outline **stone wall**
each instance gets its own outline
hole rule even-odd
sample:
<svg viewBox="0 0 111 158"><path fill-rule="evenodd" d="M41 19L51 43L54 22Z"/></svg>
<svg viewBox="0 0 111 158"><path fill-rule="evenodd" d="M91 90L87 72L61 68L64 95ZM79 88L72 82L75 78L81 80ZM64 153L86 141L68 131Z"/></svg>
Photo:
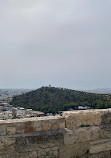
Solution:
<svg viewBox="0 0 111 158"><path fill-rule="evenodd" d="M0 158L111 158L111 109L104 110L93 110L79 111L75 111L63 112L63 116L46 117L26 119L18 119L12 120L0 121Z"/></svg>

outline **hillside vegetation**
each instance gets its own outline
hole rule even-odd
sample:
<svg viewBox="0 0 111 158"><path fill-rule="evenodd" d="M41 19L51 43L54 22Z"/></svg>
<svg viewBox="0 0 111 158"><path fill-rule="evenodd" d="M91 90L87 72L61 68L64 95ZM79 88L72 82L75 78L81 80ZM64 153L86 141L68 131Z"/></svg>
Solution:
<svg viewBox="0 0 111 158"><path fill-rule="evenodd" d="M41 87L41 88L34 91L28 92L28 93L17 96L14 96L12 101L11 104L16 107L18 106L21 107L28 108L32 108L33 110L42 111L46 113L57 113L60 111L72 109L77 109L79 105L80 106L88 106L94 109L97 108L107 108L111 107L111 95L101 94L96 94L79 91L72 90L68 89L51 87Z"/></svg>

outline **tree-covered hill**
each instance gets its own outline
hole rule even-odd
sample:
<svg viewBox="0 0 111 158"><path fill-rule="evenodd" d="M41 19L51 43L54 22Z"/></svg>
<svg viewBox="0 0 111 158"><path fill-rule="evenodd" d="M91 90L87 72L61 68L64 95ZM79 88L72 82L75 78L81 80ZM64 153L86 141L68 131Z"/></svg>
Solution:
<svg viewBox="0 0 111 158"><path fill-rule="evenodd" d="M41 87L41 88L18 96L14 96L12 101L11 104L16 107L18 106L21 107L28 108L32 108L33 110L42 111L46 113L57 113L60 111L67 110L71 108L73 109L77 109L79 105L80 106L89 106L94 109L97 108L107 108L111 107L111 95L101 94L96 94L79 91L72 90L68 89L51 87Z"/></svg>

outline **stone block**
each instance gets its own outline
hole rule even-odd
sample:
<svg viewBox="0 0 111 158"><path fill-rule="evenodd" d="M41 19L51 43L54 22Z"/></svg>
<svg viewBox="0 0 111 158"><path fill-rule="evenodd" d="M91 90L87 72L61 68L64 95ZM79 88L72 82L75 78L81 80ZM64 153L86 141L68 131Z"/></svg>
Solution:
<svg viewBox="0 0 111 158"><path fill-rule="evenodd" d="M7 127L5 123L4 125L0 125L0 137L2 135L6 135L6 127Z"/></svg>
<svg viewBox="0 0 111 158"><path fill-rule="evenodd" d="M47 131L51 130L51 124L49 123L47 123L43 125L43 131Z"/></svg>
<svg viewBox="0 0 111 158"><path fill-rule="evenodd" d="M70 128L84 127L96 125L100 125L101 123L101 113L95 110L88 110L84 111L73 111L63 112L63 116L65 117L66 124L66 128L72 129Z"/></svg>
<svg viewBox="0 0 111 158"><path fill-rule="evenodd" d="M67 145L59 147L59 158L69 158L78 157L84 155L89 149L89 143L88 142L82 143L77 144L79 143Z"/></svg>
<svg viewBox="0 0 111 158"><path fill-rule="evenodd" d="M61 123L59 125L59 129L65 129L65 122Z"/></svg>
<svg viewBox="0 0 111 158"><path fill-rule="evenodd" d="M7 127L7 132L8 136L10 134L15 134L16 132L16 127Z"/></svg>
<svg viewBox="0 0 111 158"><path fill-rule="evenodd" d="M106 126L101 126L100 134L100 138L103 139L111 139L111 125L104 125Z"/></svg>
<svg viewBox="0 0 111 158"><path fill-rule="evenodd" d="M17 134L21 134L24 133L25 129L25 123L23 122L16 122L18 123L14 124L16 128L16 132Z"/></svg>
<svg viewBox="0 0 111 158"><path fill-rule="evenodd" d="M56 124L52 124L51 129L52 130L58 130L59 128L59 127L58 123L54 123Z"/></svg>
<svg viewBox="0 0 111 158"><path fill-rule="evenodd" d="M38 121L34 121L34 130L37 131L42 131L42 126L41 122L37 120Z"/></svg>
<svg viewBox="0 0 111 158"><path fill-rule="evenodd" d="M25 127L24 132L27 133L34 132L34 125L32 121L27 121L29 122L25 122Z"/></svg>
<svg viewBox="0 0 111 158"><path fill-rule="evenodd" d="M90 143L90 146L89 153L93 154L102 152L111 150L111 139L100 139L95 141L94 141Z"/></svg>
<svg viewBox="0 0 111 158"><path fill-rule="evenodd" d="M79 143L85 143L83 142L94 140L99 139L100 133L100 128L98 127L93 126L91 127L85 127L73 129L65 129L64 136L64 144L67 145Z"/></svg>
<svg viewBox="0 0 111 158"><path fill-rule="evenodd" d="M101 131L100 127L96 126L92 126L90 129L90 140L95 140L99 138L100 136L100 129Z"/></svg>
<svg viewBox="0 0 111 158"><path fill-rule="evenodd" d="M15 138L11 138L7 136L0 136L0 142L1 146L5 146L3 147L9 146L15 144L16 140Z"/></svg>
<svg viewBox="0 0 111 158"><path fill-rule="evenodd" d="M111 110L107 111L105 111L102 115L102 120L101 124L106 124L104 125L109 124L111 124Z"/></svg>
<svg viewBox="0 0 111 158"><path fill-rule="evenodd" d="M111 154L110 151L105 151L107 152L102 152L95 154L90 154L86 157L83 157L86 158L88 157L89 158L111 158ZM81 157L80 156L80 158L81 158Z"/></svg>

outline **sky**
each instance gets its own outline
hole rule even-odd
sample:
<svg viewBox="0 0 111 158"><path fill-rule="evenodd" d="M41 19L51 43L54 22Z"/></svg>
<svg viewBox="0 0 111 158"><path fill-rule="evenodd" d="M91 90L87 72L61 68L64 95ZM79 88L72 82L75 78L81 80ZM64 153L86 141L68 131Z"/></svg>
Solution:
<svg viewBox="0 0 111 158"><path fill-rule="evenodd" d="M32 88L36 89L42 86L47 86L50 84L55 87L61 87L75 89L84 89L107 88L111 88L111 19L111 0L42 0L0 0L0 88Z"/></svg>

